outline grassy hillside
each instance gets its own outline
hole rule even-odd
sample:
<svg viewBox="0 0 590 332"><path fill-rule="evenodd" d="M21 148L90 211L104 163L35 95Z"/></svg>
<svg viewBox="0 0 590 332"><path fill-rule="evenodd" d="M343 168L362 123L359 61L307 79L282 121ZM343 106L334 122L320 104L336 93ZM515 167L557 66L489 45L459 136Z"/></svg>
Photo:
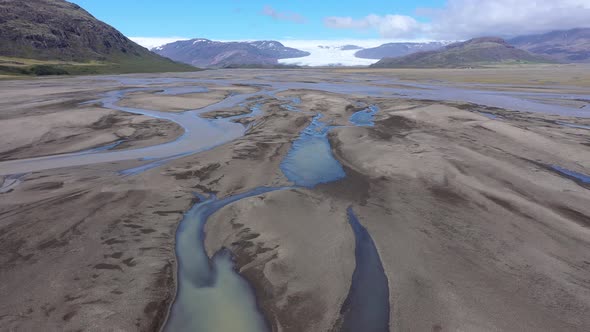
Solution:
<svg viewBox="0 0 590 332"><path fill-rule="evenodd" d="M532 53L541 55L563 62L590 62L590 28L580 28L563 31L553 31L548 33L537 35L522 36L509 40L510 44L522 49L526 50Z"/></svg>
<svg viewBox="0 0 590 332"><path fill-rule="evenodd" d="M91 74L174 71L192 71L194 67L177 63L153 53L130 40L114 28L98 20L79 6L62 0L0 0L0 56L5 57L0 63L0 73L25 74ZM25 59L39 60L43 63L33 63Z"/></svg>
<svg viewBox="0 0 590 332"><path fill-rule="evenodd" d="M416 53L398 58L385 58L370 67L377 68L449 68L472 67L495 64L547 63L551 61L539 56L533 55L523 50L517 49L499 38L487 37L474 39L464 42L449 45L440 50Z"/></svg>
<svg viewBox="0 0 590 332"><path fill-rule="evenodd" d="M0 57L0 76L20 76L24 75L35 76L58 75L89 75L112 74L141 73L172 72L182 72L199 70L191 66L180 66L176 63L172 62L155 62L150 60L140 59L135 59L131 60L125 59L115 62L94 61L82 62L65 61L43 60L20 58Z"/></svg>

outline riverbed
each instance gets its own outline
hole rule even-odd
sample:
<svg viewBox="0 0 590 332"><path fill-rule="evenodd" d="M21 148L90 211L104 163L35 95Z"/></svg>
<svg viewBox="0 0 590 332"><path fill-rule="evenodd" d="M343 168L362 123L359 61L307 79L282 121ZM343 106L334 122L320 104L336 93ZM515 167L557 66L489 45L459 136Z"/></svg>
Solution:
<svg viewBox="0 0 590 332"><path fill-rule="evenodd" d="M379 71L359 74L289 70L284 72L236 70L162 76L137 75L16 82L2 93L11 93L14 110L22 108L27 116L70 110L110 109L132 117L148 117L179 126L183 133L160 138L160 143L135 148L133 138L112 135L113 139L82 150L0 162L0 215L4 219L5 279L3 310L26 312L27 304L41 294L50 299L24 316L30 319L4 318L8 327L29 328L41 323L60 330L101 323L107 316L112 327L178 330L356 330L379 331L405 329L424 330L584 327L588 320L576 314L589 307L590 297L582 283L588 245L588 109L576 100L588 100L581 88L553 86L544 90L522 91L521 87L402 81ZM31 276L43 271L60 292L53 293ZM544 314L556 296L573 309ZM146 109L144 98L160 105L175 104L167 110ZM200 96L210 105L194 109L178 109L178 105L198 105ZM33 290L16 301L19 282ZM3 118L23 117L4 104ZM127 308L133 315L121 315L117 308ZM28 97L18 91L37 91ZM547 295L538 298L541 287Z"/></svg>

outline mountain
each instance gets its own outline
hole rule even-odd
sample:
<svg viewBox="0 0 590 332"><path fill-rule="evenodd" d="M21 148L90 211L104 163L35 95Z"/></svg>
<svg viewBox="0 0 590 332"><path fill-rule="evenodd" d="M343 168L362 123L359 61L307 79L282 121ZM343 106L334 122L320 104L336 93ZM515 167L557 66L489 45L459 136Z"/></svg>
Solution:
<svg viewBox="0 0 590 332"><path fill-rule="evenodd" d="M398 58L385 58L374 64L370 67L379 68L431 68L468 67L488 64L507 63L536 62L551 62L544 58L531 54L526 51L518 49L510 45L504 40L500 38L490 37L483 37L469 40L464 42L456 43L447 46L440 50L415 53Z"/></svg>
<svg viewBox="0 0 590 332"><path fill-rule="evenodd" d="M356 45L345 45L340 47L340 49L344 51L355 50L361 50L364 48Z"/></svg>
<svg viewBox="0 0 590 332"><path fill-rule="evenodd" d="M418 52L436 50L445 46L446 44L442 42L430 42L426 43L389 43L381 45L377 47L364 49L355 53L355 57L366 59L375 59L392 58L399 57Z"/></svg>
<svg viewBox="0 0 590 332"><path fill-rule="evenodd" d="M278 59L306 57L310 53L287 47L279 42L273 41L233 42L225 42L213 41L206 39L191 39L193 40L179 41L155 48L154 51L160 55L167 57L173 60L201 67L228 67L250 65L270 66L278 64Z"/></svg>
<svg viewBox="0 0 590 332"><path fill-rule="evenodd" d="M0 0L0 56L21 59L33 59L54 62L61 62L61 67L67 67L68 62L73 69L72 63L103 62L93 67L108 72L141 72L195 70L185 65L176 63L155 54L133 42L114 28L96 19L89 13L77 5L63 0ZM14 60L4 60L0 64L15 63L26 64L26 61ZM85 70L91 70L88 66Z"/></svg>
<svg viewBox="0 0 590 332"><path fill-rule="evenodd" d="M543 55L562 62L590 62L590 28L579 28L565 31L555 31L543 34L523 36L509 40L510 44L535 54Z"/></svg>
<svg viewBox="0 0 590 332"><path fill-rule="evenodd" d="M309 55L309 53L294 48L286 47L281 43L276 41L254 41L250 42L247 42L247 44L252 45L265 54L277 59L295 58L304 57Z"/></svg>

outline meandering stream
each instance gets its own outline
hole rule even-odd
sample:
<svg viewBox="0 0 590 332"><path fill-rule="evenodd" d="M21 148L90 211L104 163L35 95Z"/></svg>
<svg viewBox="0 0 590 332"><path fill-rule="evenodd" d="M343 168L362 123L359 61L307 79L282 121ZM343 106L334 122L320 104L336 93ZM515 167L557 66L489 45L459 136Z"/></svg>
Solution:
<svg viewBox="0 0 590 332"><path fill-rule="evenodd" d="M310 125L304 129L281 164L281 168L286 177L295 184L295 187L281 188L257 188L248 192L218 200L214 197L203 198L186 214L177 232L176 251L178 259L177 295L165 326L165 331L265 331L269 329L261 313L256 310L256 301L253 291L233 268L230 254L224 250L215 254L211 260L207 255L204 246L204 227L209 217L222 208L242 199L260 195L273 191L299 187L312 188L320 184L336 181L346 176L341 164L333 156L327 135L332 126L321 121L322 115L318 114L313 119ZM378 253L369 234L360 223L353 212L349 210L349 221L356 240L356 253L357 267L354 274L349 299L343 308L345 326L352 327L365 326L370 319L375 321L367 326L368 331L387 331L389 323L388 284ZM351 118L351 122L357 125L371 125L373 117L377 111L377 107L371 107L367 117L367 110L358 111ZM366 296L362 293L371 288L378 292L380 296ZM383 304L384 297L388 303Z"/></svg>
<svg viewBox="0 0 590 332"><path fill-rule="evenodd" d="M259 92L246 94L232 95L220 102L200 109L176 113L155 111L121 106L117 103L128 93L143 91L154 91L155 87L139 88L124 87L133 84L151 84L156 85L177 83L230 85L246 83L238 80L136 79L123 77L118 79L124 88L109 92L96 102L107 108L172 121L183 127L184 134L172 142L137 149L113 150L120 142L76 153L0 162L0 176L4 176L0 192L8 191L20 182L22 177L14 175L56 168L129 160L140 160L146 162L138 167L121 171L121 176L132 176L149 169L163 165L171 160L210 149L243 136L248 128L234 120L261 114L260 104L250 107L250 113L227 118L205 119L199 114L242 105L251 97L266 96L274 97L277 93L293 89L307 89L346 94L398 98L444 100L461 100L493 107L584 117L590 117L590 112L565 106L544 104L530 99L530 95L540 98L561 98L555 94L531 93L523 94L443 87L431 85L406 84L407 88L342 83L264 82ZM272 191L299 188L311 189L319 184L337 181L346 177L343 167L334 157L327 136L333 126L323 121L323 114L317 114L296 140L280 165L281 170L294 187L284 188L259 188L237 195L223 198L203 197L185 216L177 232L176 250L178 261L177 295L165 327L167 331L191 330L202 331L268 331L268 325L257 307L254 293L246 281L235 271L230 253L224 250L209 258L204 249L204 227L209 217L222 208L239 200L268 193ZM351 207L346 213L356 242L355 258L357 262L350 291L342 310L344 331L386 331L389 327L389 293L388 281L382 267L377 247ZM373 126L375 114L380 110L375 106L370 106L350 116L349 121L354 126ZM164 87L160 94L178 94L206 92L207 88L195 85L190 87ZM297 107L301 100L297 98L287 98L282 106L286 111L299 111ZM588 177L555 166L555 170L587 184Z"/></svg>
<svg viewBox="0 0 590 332"><path fill-rule="evenodd" d="M230 119L205 119L198 116L199 114L237 106L252 97L267 96L274 97L277 93L293 89L303 89L353 95L393 98L465 101L486 106L526 112L534 112L588 118L590 114L586 107L582 109L559 105L552 105L533 100L535 99L550 98L567 100L588 97L583 95L547 93L526 93L482 90L412 83L402 83L392 80L374 81L370 84L325 82L321 83L289 82L223 79L225 80L164 78L157 79L120 77L104 77L116 80L123 86L121 90L112 91L96 102L107 108L172 121L183 127L185 133L175 141L143 148L109 151L100 151L96 153L73 153L0 162L0 176L32 172L56 168L147 158L169 158L203 151L236 139L244 135L246 128ZM195 84L212 84L222 86L230 86L234 84L245 84L260 87L260 91L254 93L233 95L220 102L198 110L190 110L183 112L163 112L119 106L118 102L128 93L143 91L163 90L162 94L180 94L206 92L205 88ZM192 87L161 87L162 84L182 84L192 84ZM139 88L125 88L125 85L138 85L153 84L155 87ZM298 100L294 99L284 107L294 110ZM396 84L408 87L389 87L384 84ZM373 85L377 83L384 85Z"/></svg>
<svg viewBox="0 0 590 332"><path fill-rule="evenodd" d="M201 201L194 206L185 216L178 228L176 239L176 249L178 270L177 277L177 294L166 324L165 331L242 331L263 332L268 330L264 318L257 309L256 302L253 292L245 280L236 273L229 252L223 251L216 253L212 259L208 257L204 247L204 227L209 217L225 206L242 199L259 195L281 189L279 188L259 188L242 194L219 199L213 196L209 197L200 197Z"/></svg>

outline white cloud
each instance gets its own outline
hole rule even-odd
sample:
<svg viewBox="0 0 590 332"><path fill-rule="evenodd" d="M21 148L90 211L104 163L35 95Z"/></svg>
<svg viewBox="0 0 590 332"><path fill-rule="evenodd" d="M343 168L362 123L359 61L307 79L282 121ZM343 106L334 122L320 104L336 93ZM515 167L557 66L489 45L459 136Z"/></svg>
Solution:
<svg viewBox="0 0 590 332"><path fill-rule="evenodd" d="M188 40L191 38L179 37L128 37L133 41L142 46L150 49L170 43L181 40Z"/></svg>
<svg viewBox="0 0 590 332"><path fill-rule="evenodd" d="M262 11L262 15L271 17L276 20L289 21L295 23L301 24L307 22L306 18L301 15L297 13L289 12L280 12L276 10L272 7L268 5L264 7Z"/></svg>
<svg viewBox="0 0 590 332"><path fill-rule="evenodd" d="M481 35L490 35L511 36L535 33L540 33L560 29L567 29L579 27L590 27L590 0L478 0L449 0L445 8L441 10L430 10L433 20L432 33L444 38L456 36L463 37L469 37Z"/></svg>
<svg viewBox="0 0 590 332"><path fill-rule="evenodd" d="M424 25L415 20L413 17L400 15L390 15L380 16L372 14L360 19L354 19L350 17L329 17L324 20L325 25L331 28L346 29L376 29L382 37L387 38L414 37L423 32Z"/></svg>
<svg viewBox="0 0 590 332"><path fill-rule="evenodd" d="M560 29L567 29L579 27L590 27L590 0L448 0L443 8L423 8L416 11L419 15L430 19L428 23L417 22L413 17L392 14L383 16L371 15L358 19L354 19L350 17L327 17L324 22L327 27L333 28L366 30L371 29L379 32L381 36L387 38L414 37L419 36L438 39L462 39L484 35L511 36L544 32Z"/></svg>

